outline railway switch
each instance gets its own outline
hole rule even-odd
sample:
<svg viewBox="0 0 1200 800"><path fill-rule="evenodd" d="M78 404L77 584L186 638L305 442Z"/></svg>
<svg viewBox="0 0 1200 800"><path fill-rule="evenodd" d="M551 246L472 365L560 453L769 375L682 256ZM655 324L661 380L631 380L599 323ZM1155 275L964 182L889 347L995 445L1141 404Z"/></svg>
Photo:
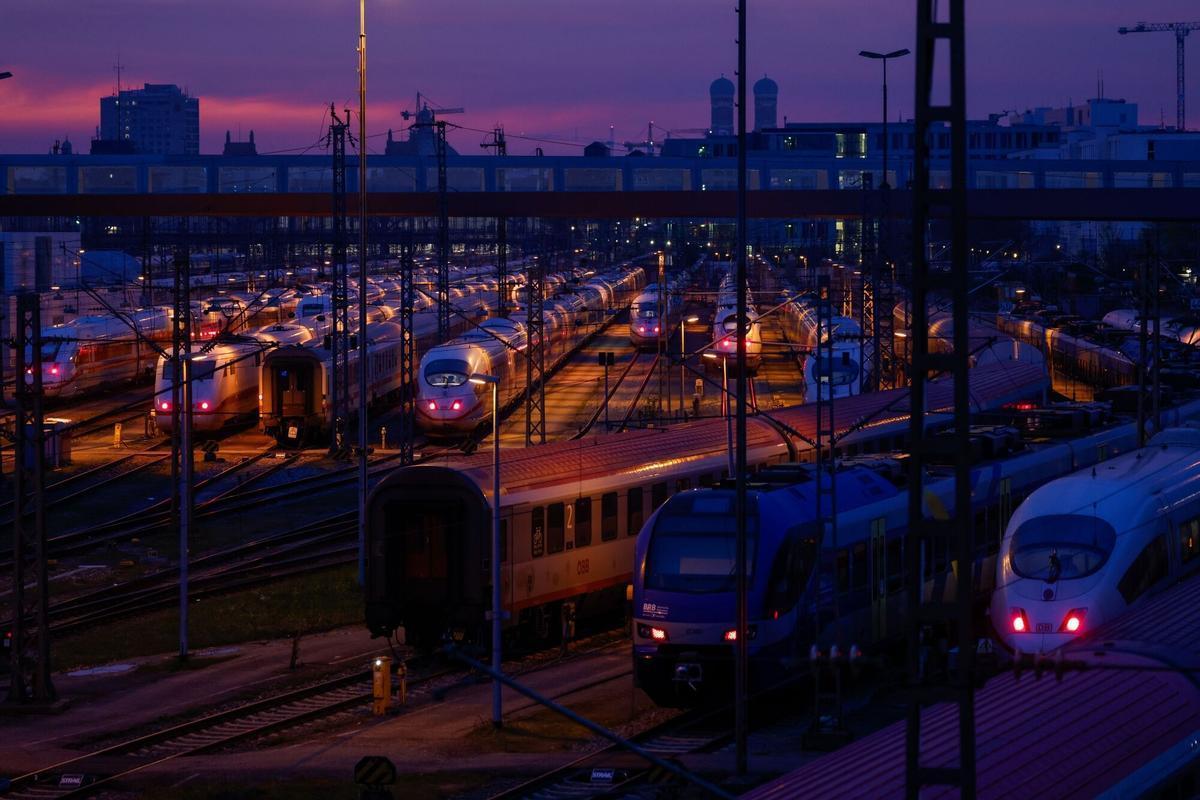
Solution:
<svg viewBox="0 0 1200 800"><path fill-rule="evenodd" d="M391 705L391 659L385 655L374 659L372 667L373 679L373 713L377 716L386 714Z"/></svg>

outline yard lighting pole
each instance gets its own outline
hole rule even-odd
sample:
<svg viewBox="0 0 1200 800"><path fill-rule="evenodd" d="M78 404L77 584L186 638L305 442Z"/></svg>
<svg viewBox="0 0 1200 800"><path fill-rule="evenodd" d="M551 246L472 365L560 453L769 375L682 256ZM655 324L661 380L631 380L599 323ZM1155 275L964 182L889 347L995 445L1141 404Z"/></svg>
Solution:
<svg viewBox="0 0 1200 800"><path fill-rule="evenodd" d="M686 371L686 357L685 328L686 324L694 324L700 321L698 316L690 316L681 320L680 327L680 339L681 349L679 398L680 402L679 410L681 419L684 417L685 401L684 397L685 393Z"/></svg>
<svg viewBox="0 0 1200 800"><path fill-rule="evenodd" d="M882 136L883 140L882 157L882 177L880 188L884 189L889 188L887 173L888 153L888 114L887 65L889 59L898 58L910 54L910 49L904 48L887 53L880 53L864 50L859 52L860 56L881 61L883 70L883 123Z"/></svg>
<svg viewBox="0 0 1200 800"><path fill-rule="evenodd" d="M730 477L734 475L734 451L733 442L732 419L730 412L730 402L728 382L728 372L727 368L728 358L714 353L706 353L702 356L707 359L720 359L722 366L722 373L723 377L722 384L723 391L722 398L723 402L722 412L726 419L727 437L727 448L729 472Z"/></svg>
<svg viewBox="0 0 1200 800"><path fill-rule="evenodd" d="M491 574L492 588L492 607L491 611L492 633L492 670L497 675L501 674L502 660L501 644L502 640L501 541L500 506L500 438L498 408L498 377L486 374L472 374L469 379L474 385L491 385L492 405L493 465ZM501 681L497 678L493 678L492 723L494 728L502 728Z"/></svg>

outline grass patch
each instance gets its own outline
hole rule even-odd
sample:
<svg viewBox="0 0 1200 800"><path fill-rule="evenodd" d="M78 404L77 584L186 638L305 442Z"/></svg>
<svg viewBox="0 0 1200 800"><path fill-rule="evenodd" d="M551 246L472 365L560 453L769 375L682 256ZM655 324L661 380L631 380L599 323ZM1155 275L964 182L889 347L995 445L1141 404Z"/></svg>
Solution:
<svg viewBox="0 0 1200 800"><path fill-rule="evenodd" d="M293 636L297 631L307 634L361 622L363 618L363 603L355 566L345 566L300 577L282 580L260 588L200 600L189 605L189 640L194 649ZM70 635L53 642L55 669L68 669L106 663L122 659L174 652L178 646L178 616L176 610L162 610L139 617L108 623L95 629Z"/></svg>
<svg viewBox="0 0 1200 800"><path fill-rule="evenodd" d="M474 729L470 735L484 750L515 753L540 753L572 750L597 738L587 729L548 709L544 709L515 720L505 720L503 728L497 731L491 725L490 721ZM566 704L571 710L611 730L631 722L645 709L649 701L638 691L634 696L633 707L627 698L599 697L581 702Z"/></svg>

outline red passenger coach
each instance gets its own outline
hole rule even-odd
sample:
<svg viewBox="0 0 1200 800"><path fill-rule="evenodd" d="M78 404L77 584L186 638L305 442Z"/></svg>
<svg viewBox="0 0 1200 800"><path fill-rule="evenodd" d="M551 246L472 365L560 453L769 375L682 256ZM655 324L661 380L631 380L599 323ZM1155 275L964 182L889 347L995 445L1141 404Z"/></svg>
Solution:
<svg viewBox="0 0 1200 800"><path fill-rule="evenodd" d="M505 625L542 639L558 634L561 615L582 617L621 605L631 579L636 537L645 519L672 494L718 482L728 475L727 428L724 419L709 419L663 428L604 435L503 452L501 472L502 598L510 617ZM491 453L481 453L452 461L408 467L392 473L373 490L368 506L366 612L368 628L376 635L389 636L403 626L409 643L432 646L446 638L485 641L485 614L490 604ZM856 450L895 448L907 432L907 389L851 397L835 404L837 430L859 429L843 441ZM753 470L777 462L804 460L816 435L815 405L779 410L747 420L747 462ZM1042 368L1012 363L972 371L972 405L980 410L1042 395L1048 383ZM929 392L930 410L945 408L951 401L951 385L934 383Z"/></svg>

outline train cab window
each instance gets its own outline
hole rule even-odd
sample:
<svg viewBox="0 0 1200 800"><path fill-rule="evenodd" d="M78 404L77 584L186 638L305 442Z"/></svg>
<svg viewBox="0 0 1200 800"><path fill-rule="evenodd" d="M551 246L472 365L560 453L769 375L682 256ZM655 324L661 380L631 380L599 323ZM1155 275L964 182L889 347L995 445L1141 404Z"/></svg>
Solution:
<svg viewBox="0 0 1200 800"><path fill-rule="evenodd" d="M660 507L668 499L668 485L664 482L654 484L651 488L651 504L652 510Z"/></svg>
<svg viewBox="0 0 1200 800"><path fill-rule="evenodd" d="M628 490L627 497L626 517L627 529L627 536L636 536L640 531L644 520L643 491L640 487L633 487Z"/></svg>
<svg viewBox="0 0 1200 800"><path fill-rule="evenodd" d="M606 542L617 538L618 532L618 495L614 492L602 494L601 503L601 539Z"/></svg>
<svg viewBox="0 0 1200 800"><path fill-rule="evenodd" d="M1187 564L1200 555L1200 517L1183 523L1179 527L1179 549L1181 562Z"/></svg>
<svg viewBox="0 0 1200 800"><path fill-rule="evenodd" d="M547 518L546 523L547 534L546 538L547 544L547 552L553 554L562 552L564 548L565 534L565 524L564 503L555 503L547 506Z"/></svg>
<svg viewBox="0 0 1200 800"><path fill-rule="evenodd" d="M591 497L576 499L574 506L575 510L574 531L574 548L585 547L591 544L592 534L592 506Z"/></svg>
<svg viewBox="0 0 1200 800"><path fill-rule="evenodd" d="M675 496L658 513L648 547L645 570L645 586L649 589L689 593L732 592L736 584L736 545L737 523L733 510L735 500L731 491ZM746 520L747 542L747 579L754 576L758 526L757 507L748 509Z"/></svg>
<svg viewBox="0 0 1200 800"><path fill-rule="evenodd" d="M1058 514L1030 518L1021 524L1013 534L1010 553L1011 565L1015 573L1024 578L1054 582L1061 578L1068 579L1081 578L1094 573L1106 562L1115 545L1116 531L1111 525L1099 517L1077 514Z"/></svg>
<svg viewBox="0 0 1200 800"><path fill-rule="evenodd" d="M535 558L543 556L545 549L545 512L543 507L534 507L531 512L531 524L530 528L531 540L531 556Z"/></svg>
<svg viewBox="0 0 1200 800"><path fill-rule="evenodd" d="M471 371L468 362L461 359L435 359L425 366L424 377L429 386L442 387L454 387L463 385L467 380Z"/></svg>
<svg viewBox="0 0 1200 800"><path fill-rule="evenodd" d="M1148 544L1133 562L1118 583L1118 589L1128 604L1132 603L1154 585L1167 576L1169 568L1167 543L1165 535L1160 535Z"/></svg>

